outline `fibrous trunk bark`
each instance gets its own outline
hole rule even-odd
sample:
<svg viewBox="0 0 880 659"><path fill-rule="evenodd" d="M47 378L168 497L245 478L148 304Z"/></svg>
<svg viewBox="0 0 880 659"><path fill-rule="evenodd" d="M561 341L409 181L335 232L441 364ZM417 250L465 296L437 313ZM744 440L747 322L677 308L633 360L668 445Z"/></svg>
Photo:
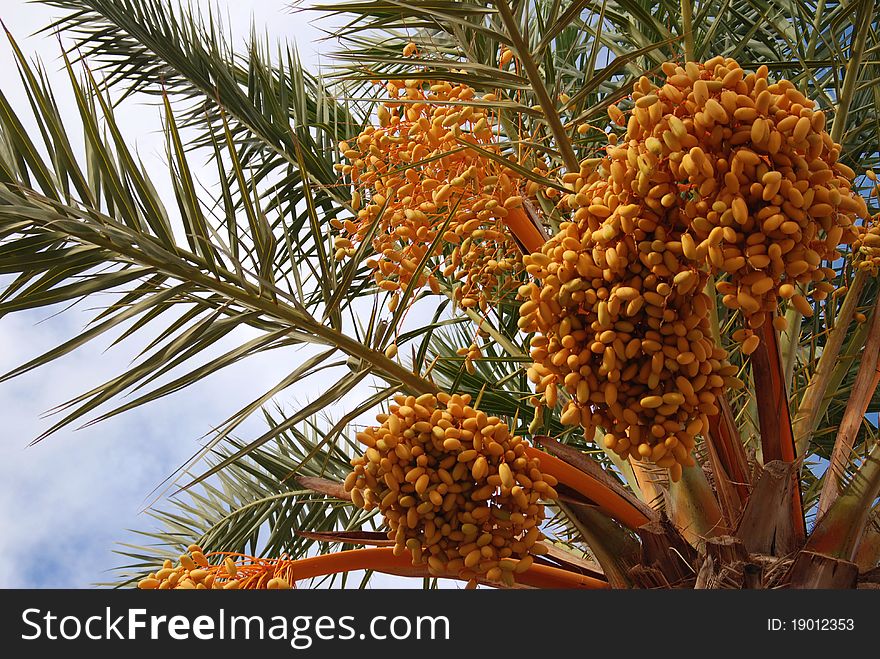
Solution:
<svg viewBox="0 0 880 659"><path fill-rule="evenodd" d="M793 475L796 471L796 465L789 462L773 461L765 465L751 495L736 533L748 552L782 556L796 551L801 545L793 527L789 504L792 496Z"/></svg>
<svg viewBox="0 0 880 659"><path fill-rule="evenodd" d="M801 551L791 567L789 587L793 589L851 589L856 588L859 570L856 564L851 562L825 555L807 551Z"/></svg>

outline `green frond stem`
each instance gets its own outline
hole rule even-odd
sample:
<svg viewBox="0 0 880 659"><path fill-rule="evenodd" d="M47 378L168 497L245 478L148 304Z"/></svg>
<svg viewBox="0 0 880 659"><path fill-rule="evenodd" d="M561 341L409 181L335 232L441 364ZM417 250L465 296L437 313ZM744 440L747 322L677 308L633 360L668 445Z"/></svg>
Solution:
<svg viewBox="0 0 880 659"><path fill-rule="evenodd" d="M839 428L820 496L818 513L821 517L833 504L838 495L841 477L851 463L855 441L875 392L880 384L880 294L878 296L872 315L861 363Z"/></svg>
<svg viewBox="0 0 880 659"><path fill-rule="evenodd" d="M544 84L544 79L531 55L530 49L521 32L511 9L506 0L494 0L495 5L507 30L515 51L521 62L540 104L547 122L555 139L555 146L561 153L565 166L569 172L576 172L581 171L579 161L575 153L570 139L564 127L555 105Z"/></svg>
<svg viewBox="0 0 880 659"><path fill-rule="evenodd" d="M617 469L631 489L640 500L650 505L651 502L646 495L642 492L640 483L635 473L634 468L628 459L625 460L612 450L604 446L604 443L600 441L601 437L596 436L594 441L603 447L603 452ZM597 436L600 431L597 427Z"/></svg>
<svg viewBox="0 0 880 659"><path fill-rule="evenodd" d="M836 142L840 141L843 137L856 88L858 79L862 72L862 60L864 56L867 42L867 38L872 22L871 13L877 9L873 0L862 0L857 9L856 19L854 25L857 29L847 61L842 91L838 101L834 118L830 132L831 139Z"/></svg>
<svg viewBox="0 0 880 659"><path fill-rule="evenodd" d="M676 482L669 482L669 502L667 506L667 514L669 518L686 539L695 545L700 539L728 534L731 530L723 515L717 498L701 466L698 464L682 468L682 477Z"/></svg>
<svg viewBox="0 0 880 659"><path fill-rule="evenodd" d="M828 335L814 372L807 385L793 420L793 430L798 456L804 455L814 432L827 407L824 402L835 368L838 364L842 347L847 336L866 281L868 277L866 271L858 270L850 283L842 305L835 318L835 322ZM794 340L792 350L796 350L798 342Z"/></svg>
<svg viewBox="0 0 880 659"><path fill-rule="evenodd" d="M525 353L505 335L497 330L491 323L486 322L480 314L472 308L463 308L462 310L475 325L478 328L484 331L506 351L509 357L526 360L529 356ZM451 300L455 300L453 294L447 290L446 293Z"/></svg>
<svg viewBox="0 0 880 659"><path fill-rule="evenodd" d="M328 345L334 345L351 356L361 359L389 377L402 383L412 394L435 393L439 390L435 385L378 351L365 346L362 342L316 320L303 310L277 300L271 300L264 296L228 282L239 280L234 273L219 270L219 276L214 276L208 271L195 266L199 260L196 255L186 253L179 247L173 256L160 245L152 245L148 251L142 247L150 239L142 237L140 247L135 240L122 240L117 232L104 231L99 228L125 229L113 220L94 211L92 217L100 216L103 221L81 235L71 236L79 242L98 246L133 262L153 268L157 271L192 283L214 292L249 309L263 313L294 328L307 332L320 339ZM83 215L81 211L53 201L32 190L27 192L28 197L37 198L55 208L56 212L32 217L32 224L48 229L60 220Z"/></svg>
<svg viewBox="0 0 880 659"><path fill-rule="evenodd" d="M812 31L808 42L807 51L807 56L810 58L814 57L819 37L822 31L822 22L826 15L825 11L826 5L826 0L818 0L815 11L816 11L812 26Z"/></svg>
<svg viewBox="0 0 880 659"><path fill-rule="evenodd" d="M780 334L779 342L781 355L783 362L782 366L783 370L783 379L786 393L791 391L792 380L800 348L800 338L803 316L793 305L788 310L785 315L787 326L785 331Z"/></svg>
<svg viewBox="0 0 880 659"><path fill-rule="evenodd" d="M659 511L664 509L666 503L663 489L657 481L655 470L650 467L644 462L634 459L630 456L625 463L631 470L638 487L634 488L641 499L652 508ZM608 451L609 454L616 456L615 451Z"/></svg>
<svg viewBox="0 0 880 659"><path fill-rule="evenodd" d="M693 30L693 16L691 0L680 0L681 15L682 21L682 28L684 39L685 55L686 61L695 61L695 42Z"/></svg>

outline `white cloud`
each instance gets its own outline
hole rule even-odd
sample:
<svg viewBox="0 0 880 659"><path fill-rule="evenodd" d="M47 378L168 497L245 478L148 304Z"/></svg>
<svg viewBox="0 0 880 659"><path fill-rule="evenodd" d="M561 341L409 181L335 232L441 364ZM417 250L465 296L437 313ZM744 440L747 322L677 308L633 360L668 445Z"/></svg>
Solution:
<svg viewBox="0 0 880 659"><path fill-rule="evenodd" d="M9 587L30 585L83 586L100 579L99 571L119 562L110 553L114 542L124 538L124 529L152 527L152 520L139 515L153 489L199 448L195 440L283 376L287 368L272 355L259 356L216 375L190 389L80 431L65 429L30 448L26 444L49 426L50 420L39 420L40 413L118 374L131 361L134 344L102 352L110 338L87 346L53 364L0 386L0 410L4 411L4 437L0 447L0 554L5 560L0 562L0 585ZM53 319L52 323L34 323L45 311L8 316L0 324L0 345L17 347L0 356L0 369L4 372L70 336L72 318L87 315L73 313ZM256 419L242 428L242 435L253 435L265 430Z"/></svg>

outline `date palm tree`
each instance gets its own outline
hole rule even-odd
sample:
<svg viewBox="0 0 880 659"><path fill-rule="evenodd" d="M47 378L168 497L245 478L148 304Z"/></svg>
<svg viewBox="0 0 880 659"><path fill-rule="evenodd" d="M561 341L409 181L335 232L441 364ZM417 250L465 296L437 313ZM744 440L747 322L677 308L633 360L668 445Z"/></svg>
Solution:
<svg viewBox="0 0 880 659"><path fill-rule="evenodd" d="M63 16L46 29L60 32L77 111L60 108L42 70L11 40L37 131L30 132L0 92L0 272L5 273L0 314L113 296L84 332L3 376L5 380L45 365L113 329L125 328L118 340L144 347L139 360L117 377L69 401L39 440L76 421L105 419L194 385L214 372L270 350L290 355L291 373L227 419L211 420L217 432L175 479L179 489L151 510L159 526L145 531L146 547L125 548L119 583L131 583L194 543L212 551L309 561L292 565L295 580L359 568L431 579L428 571L392 554L381 517L354 505L343 484L359 451L354 433L395 394L469 393L486 413L498 417L545 452L545 461L568 474L549 510L547 552L536 563L554 570L521 583L594 587L857 587L880 581L880 536L876 505L880 482L876 413L880 406L880 280L855 266L852 253L833 263L837 293L816 304L811 318L788 308L786 329L748 357L731 338L733 315L718 301L715 311L717 334L747 386L722 400L719 419L698 443L695 464L678 479L620 458L591 435L561 423L559 406L534 421L533 393L527 378L529 337L519 330L516 287L481 308L458 304L455 277L439 275L432 289L406 285L393 304L371 275L369 240L344 259L338 252L336 227L358 209L336 166L345 163L337 148L376 120L377 82L417 77L467 84L480 93L493 93L503 157L524 144L542 153L547 169L520 167L523 178L542 185L598 152L607 139L604 130L577 132L577 124L607 125L607 108L625 97L639 77L659 74L663 62L703 61L719 55L791 80L825 111L843 163L859 174L877 163L880 132L880 18L873 0L790 2L775 0L720 1L436 0L343 1L313 7L333 28L334 60L323 76L304 69L292 45L274 46L255 35L237 51L214 15L154 0L43 0ZM164 199L115 121L134 93L151 94L163 109L172 199ZM339 378L301 409L289 412L271 404L296 384L328 374ZM362 382L375 392L328 420L326 410ZM545 197L531 215L550 234L561 219ZM263 415L266 431L242 440L235 431L252 415ZM867 199L873 181L861 176L856 181ZM499 68L499 53L512 52L513 64ZM218 342L231 336L238 344L223 352Z"/></svg>

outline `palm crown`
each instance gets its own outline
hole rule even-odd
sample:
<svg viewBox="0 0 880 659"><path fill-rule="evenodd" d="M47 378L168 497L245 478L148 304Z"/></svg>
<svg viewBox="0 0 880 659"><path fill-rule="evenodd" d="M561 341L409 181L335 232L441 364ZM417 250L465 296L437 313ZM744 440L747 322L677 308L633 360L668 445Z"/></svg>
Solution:
<svg viewBox="0 0 880 659"><path fill-rule="evenodd" d="M86 143L80 156L44 75L13 45L40 135L30 135L0 94L0 271L14 275L0 298L3 313L112 293L117 297L81 335L10 372L6 379L41 366L113 328L126 327L122 340L136 343L140 327L161 327L138 363L115 379L74 399L44 437L135 389L137 397L98 413L99 420L165 396L259 352L313 348L286 378L225 421L190 467L200 474L153 513L164 528L145 532L160 545L128 550L122 582L140 578L188 547L218 585L234 579L257 587L358 568L425 577L449 576L508 586L851 586L874 579L880 545L873 508L880 486L875 428L864 416L878 409L880 320L870 199L875 179L860 175L877 160L877 15L870 0L793 6L787 3L545 2L348 2L314 7L331 16L339 48L328 75L304 71L293 48L274 49L255 36L241 53L232 50L216 20L152 0L51 0L65 15L54 25L75 44L65 59ZM772 276L772 258L754 260L748 231L705 231L705 245L679 235L681 219L715 193L716 171L707 174L688 139L713 125L680 109L719 65L731 76L713 81L703 105L717 124L749 121L742 142L767 145L772 130L735 103L782 77L793 84L774 90L792 112L788 158L822 157L847 187L808 194L834 197L834 224L816 204L790 232L793 245L804 233L803 268L788 263ZM580 306L591 290L562 289L582 249L586 280L628 257L624 235L669 244L696 263L675 279L661 306L682 322L702 304L684 346L702 345L707 397L696 398L691 356L652 370L679 388L654 397L651 390L606 384L614 349L599 346L598 379L566 380L546 346L578 330L561 310ZM162 199L113 118L133 92L153 93L163 105L174 200ZM675 230L642 226L610 201L615 164L626 165L625 139L642 150L630 163L638 217L671 217ZM331 369L338 381L293 415L272 410L268 404L294 384ZM783 176L757 181L757 203L728 210L744 226L775 200ZM647 187L666 166L688 172L690 186L653 199ZM375 393L328 423L322 412L363 381L375 384ZM444 487L427 470L466 449L473 452ZM206 154L217 171L217 189L201 191L192 162ZM684 425L671 443L638 438L671 419ZM235 430L254 413L266 417L266 433L241 441ZM744 171L765 175L780 159L742 156ZM618 297L635 318L629 302L650 298L615 279ZM676 266L660 257L637 276L640 286L663 266L672 281ZM442 511L454 511L461 528L431 532ZM241 344L219 355L216 342L243 327ZM639 401L631 420L613 406L629 394ZM631 337L639 324L616 316L609 326ZM809 299L780 279L816 283ZM733 148L721 129L704 151ZM414 472L394 476L391 462L412 460ZM462 447L475 433L498 440L484 446ZM499 551L479 551L478 526ZM363 418L378 411L380 426L362 430ZM624 373L636 350L618 349ZM328 553L364 545L377 546L357 553Z"/></svg>

